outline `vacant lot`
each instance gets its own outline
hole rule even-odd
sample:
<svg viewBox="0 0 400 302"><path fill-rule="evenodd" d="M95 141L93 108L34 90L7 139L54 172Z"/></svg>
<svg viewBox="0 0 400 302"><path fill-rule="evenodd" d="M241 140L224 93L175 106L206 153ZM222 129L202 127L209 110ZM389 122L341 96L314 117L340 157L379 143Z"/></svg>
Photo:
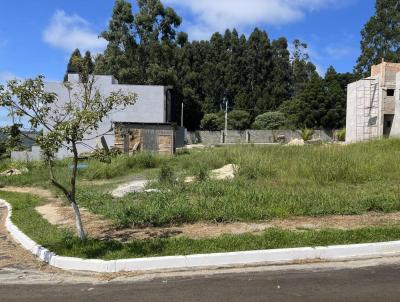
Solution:
<svg viewBox="0 0 400 302"><path fill-rule="evenodd" d="M89 168L80 172L81 183L78 196L80 205L112 222L117 229L124 229L178 226L182 224L219 223L259 223L278 219L298 217L319 217L333 215L352 215L396 212L400 211L400 140L385 140L346 146L333 145L296 147L278 146L242 146L180 152L176 157L160 157L148 154L113 159L111 164L89 161ZM123 256L136 256L182 254L194 252L205 252L343 243L400 239L400 227L395 224L348 230L327 229L305 230L270 229L260 234L227 235L208 239L170 238L158 238L150 240L136 240L123 244L112 241L91 241L91 248L97 251L92 253L75 240L74 235L53 226L55 241L39 238L40 242L65 254L111 258ZM30 172L24 175L0 179L3 185L26 186L38 185L49 188L46 168L38 164L27 164ZM117 186L138 174L154 181L148 185L160 191L151 193L133 193L121 198L112 198L109 192ZM234 179L218 181L209 177L209 170L220 168L227 164L236 164L239 168ZM59 175L67 175L69 168L68 160L58 163ZM34 206L44 202L29 196L29 211L34 211ZM17 202L17 195L2 193L1 195ZM37 217L45 229L50 227L39 214ZM187 176L194 176L196 180L192 184L184 181ZM29 224L29 219L17 221L23 224ZM62 242L71 242L70 246L62 247ZM27 226L28 233L34 230L33 226ZM3 168L10 164L4 161Z"/></svg>

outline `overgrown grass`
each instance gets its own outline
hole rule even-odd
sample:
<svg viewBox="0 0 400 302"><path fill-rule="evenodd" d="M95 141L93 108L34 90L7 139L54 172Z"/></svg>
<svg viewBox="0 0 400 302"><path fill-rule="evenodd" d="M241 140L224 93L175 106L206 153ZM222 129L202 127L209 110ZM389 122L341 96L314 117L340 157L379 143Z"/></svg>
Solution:
<svg viewBox="0 0 400 302"><path fill-rule="evenodd" d="M134 156L127 156L123 155L113 159L112 160L111 164L103 163L99 161L93 160L89 161L88 169L81 172L80 176L90 180L101 179L110 179L130 173L140 172L147 169L159 168L162 164L168 160L168 158L157 155L150 153L141 153Z"/></svg>
<svg viewBox="0 0 400 302"><path fill-rule="evenodd" d="M346 146L265 147L247 146L213 149L205 151L197 151L179 156L169 160L169 167L174 167L176 173L196 176L199 180L193 184L186 184L182 182L170 183L166 186L158 185L164 193L146 194L132 194L115 201L106 193L86 187L79 191L79 201L86 207L113 220L121 227L138 226L159 226L202 221L221 222L244 221L255 221L273 218L286 218L295 216L351 215L372 212L389 212L400 211L400 140L385 140ZM237 177L230 181L213 181L206 177L206 172L229 163L236 163L240 168Z"/></svg>
<svg viewBox="0 0 400 302"><path fill-rule="evenodd" d="M384 227L368 228L348 231L336 230L306 231L288 231L276 229L271 229L259 235L248 234L238 235L227 235L212 239L203 239L199 240L184 238L170 238L132 241L125 244L114 241L101 241L92 239L82 242L73 234L67 231L51 225L33 209L41 203L40 199L32 195L0 192L0 198L5 199L12 204L13 208L12 220L22 231L38 243L60 255L85 258L93 258L109 260L114 259L158 256L181 255L220 252L300 247L309 246L322 246L342 244L375 242L396 240L400 239L400 226L394 225Z"/></svg>
<svg viewBox="0 0 400 302"><path fill-rule="evenodd" d="M149 193L131 194L121 199L115 200L106 192L110 186L80 185L78 195L79 203L94 212L110 218L120 227L141 226L161 226L202 221L215 222L256 221L274 218L286 218L294 216L320 216L336 214L347 215L361 214L373 211L380 212L391 212L400 211L400 140L383 140L344 146L331 145L325 146L242 146L189 151L174 157L164 157L148 154L140 154L133 157L118 157L110 165L90 160L88 170L80 171L80 179L95 179L112 178L129 174L154 172L152 176L162 181L155 184L163 193ZM5 179L6 184L20 185L46 183L47 179L47 170L40 165L33 168L29 174ZM232 163L237 164L240 168L235 179L230 181L211 181L208 176L209 171ZM68 163L60 162L58 170L60 174L68 174ZM195 176L198 180L192 184L183 183L184 176Z"/></svg>

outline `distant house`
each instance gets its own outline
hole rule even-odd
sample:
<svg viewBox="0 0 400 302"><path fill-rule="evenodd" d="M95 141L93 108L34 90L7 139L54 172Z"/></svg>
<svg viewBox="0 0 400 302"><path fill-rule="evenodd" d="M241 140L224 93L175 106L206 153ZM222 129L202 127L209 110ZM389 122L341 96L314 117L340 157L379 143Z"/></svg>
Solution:
<svg viewBox="0 0 400 302"><path fill-rule="evenodd" d="M400 135L400 63L394 63L382 62L381 64L372 66L371 71L371 76L348 85L347 107L346 128L346 142L356 142L385 137L392 137Z"/></svg>
<svg viewBox="0 0 400 302"><path fill-rule="evenodd" d="M104 135L107 145L111 147L115 144L114 124L118 123L122 124L129 123L147 124L146 128L159 124L170 125L176 120L175 115L175 104L171 94L172 87L164 86L123 85L118 84L118 81L112 76L95 76L95 88L99 89L101 95L108 95L112 92L120 91L123 93L136 93L138 97L137 101L133 106L129 106L123 109L116 109L105 119L101 123L98 130L94 133L88 134L85 141L85 144L81 144L78 149L79 153L91 152L96 148L101 147L100 141L100 137ZM62 81L58 83L45 83L45 91L57 94L59 103L64 104L69 100L69 92ZM68 74L68 80L72 85L76 89L80 77L76 74ZM71 155L67 150L62 150L57 157L62 158ZM71 94L75 93L72 90Z"/></svg>

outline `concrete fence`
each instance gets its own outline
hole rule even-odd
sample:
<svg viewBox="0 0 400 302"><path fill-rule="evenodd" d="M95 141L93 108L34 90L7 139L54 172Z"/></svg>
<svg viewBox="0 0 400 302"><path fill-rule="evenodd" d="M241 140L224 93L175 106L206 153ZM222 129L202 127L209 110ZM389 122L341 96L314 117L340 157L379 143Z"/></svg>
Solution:
<svg viewBox="0 0 400 302"><path fill-rule="evenodd" d="M42 159L42 156L40 147L34 146L32 147L32 151L12 151L11 154L11 160L14 161L37 161Z"/></svg>
<svg viewBox="0 0 400 302"><path fill-rule="evenodd" d="M189 144L197 144L199 143L207 145L216 145L224 143L231 144L269 144L281 142L287 143L294 139L301 139L301 131L299 130L291 131L293 130L247 130L241 131L233 130L229 130L225 136L224 131L203 131L187 132L186 137L186 142ZM327 142L334 140L334 131L315 130L312 139Z"/></svg>

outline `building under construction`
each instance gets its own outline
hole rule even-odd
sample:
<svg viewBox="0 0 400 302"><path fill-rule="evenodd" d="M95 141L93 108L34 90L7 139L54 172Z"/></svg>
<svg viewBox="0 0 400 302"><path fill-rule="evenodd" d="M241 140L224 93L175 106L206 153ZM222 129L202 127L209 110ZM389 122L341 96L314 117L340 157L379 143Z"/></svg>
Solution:
<svg viewBox="0 0 400 302"><path fill-rule="evenodd" d="M392 63L382 62L381 64L372 66L370 77L361 80L348 85L347 107L346 130L346 142L358 142L378 138L396 136L400 135L400 105L399 101L400 81L400 63Z"/></svg>

